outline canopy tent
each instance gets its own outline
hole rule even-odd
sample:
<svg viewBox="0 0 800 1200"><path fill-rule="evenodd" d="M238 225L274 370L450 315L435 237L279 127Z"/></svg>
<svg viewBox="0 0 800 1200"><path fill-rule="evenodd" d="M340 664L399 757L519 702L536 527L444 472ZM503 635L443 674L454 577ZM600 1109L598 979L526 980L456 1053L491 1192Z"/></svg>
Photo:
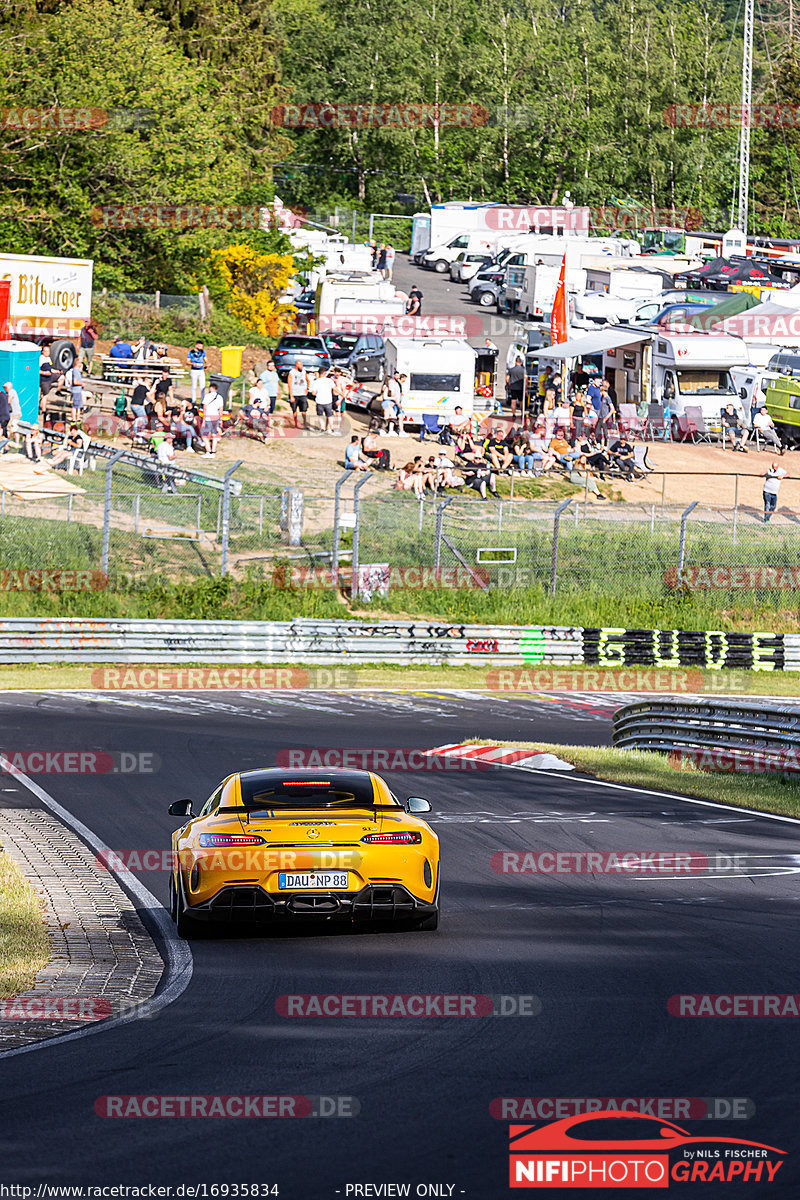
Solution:
<svg viewBox="0 0 800 1200"><path fill-rule="evenodd" d="M596 332L529 353L529 357L562 360L587 357L614 348L650 341L653 336L651 332L637 332L631 329L625 329L618 326L610 326Z"/></svg>
<svg viewBox="0 0 800 1200"><path fill-rule="evenodd" d="M726 296L718 302L700 312L690 314L687 319L687 324L699 330L707 330L725 319L761 306L758 299L748 292L737 292Z"/></svg>
<svg viewBox="0 0 800 1200"><path fill-rule="evenodd" d="M800 345L800 295L794 294L794 309L783 303L778 303L773 300L755 306L742 313L724 319L718 327L718 331L738 336L747 341L756 341L782 345Z"/></svg>

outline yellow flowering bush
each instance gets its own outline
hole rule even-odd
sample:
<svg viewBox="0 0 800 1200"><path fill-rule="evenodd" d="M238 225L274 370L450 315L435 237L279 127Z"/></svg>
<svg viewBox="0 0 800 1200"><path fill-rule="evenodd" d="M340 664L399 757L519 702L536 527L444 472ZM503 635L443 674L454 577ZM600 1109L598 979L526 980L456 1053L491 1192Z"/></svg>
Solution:
<svg viewBox="0 0 800 1200"><path fill-rule="evenodd" d="M266 337L277 337L294 325L294 310L292 306L278 303L278 298L285 290L294 273L294 263L291 255L260 253L247 244L238 244L211 251L210 258L221 285L227 310L247 327Z"/></svg>

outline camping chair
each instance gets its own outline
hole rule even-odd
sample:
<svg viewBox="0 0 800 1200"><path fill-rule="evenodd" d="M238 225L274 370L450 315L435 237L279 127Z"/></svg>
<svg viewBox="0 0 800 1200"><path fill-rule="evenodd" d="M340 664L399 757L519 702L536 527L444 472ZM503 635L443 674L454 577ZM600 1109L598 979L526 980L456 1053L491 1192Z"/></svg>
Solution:
<svg viewBox="0 0 800 1200"><path fill-rule="evenodd" d="M636 470L645 474L645 475L654 469L647 460L648 448L647 444L643 442L634 446L634 465Z"/></svg>
<svg viewBox="0 0 800 1200"><path fill-rule="evenodd" d="M426 433L435 438L440 444L449 445L453 442L449 432L449 421L445 420L442 422L437 414L422 414L421 419L419 441L423 443L426 439Z"/></svg>
<svg viewBox="0 0 800 1200"><path fill-rule="evenodd" d="M85 467L88 463L91 469L96 469L96 459L88 454L91 440L88 434L83 431L79 431L83 442L82 446L71 453L68 459L66 468L67 474L72 475L77 468L78 473L81 477Z"/></svg>
<svg viewBox="0 0 800 1200"><path fill-rule="evenodd" d="M659 404L651 402L648 406L648 415L646 420L647 434L650 440L671 440L671 428L668 411Z"/></svg>
<svg viewBox="0 0 800 1200"><path fill-rule="evenodd" d="M619 406L619 414L618 425L619 431L622 436L639 437L643 436L643 427L644 423L638 414L636 405L626 403Z"/></svg>
<svg viewBox="0 0 800 1200"><path fill-rule="evenodd" d="M693 432L693 441L704 441L711 444L713 439L712 432L706 427L702 408L695 406L687 406L684 411L694 427Z"/></svg>
<svg viewBox="0 0 800 1200"><path fill-rule="evenodd" d="M676 440L680 442L694 441L695 435L697 431L694 421L684 413L675 417L677 423L679 434Z"/></svg>

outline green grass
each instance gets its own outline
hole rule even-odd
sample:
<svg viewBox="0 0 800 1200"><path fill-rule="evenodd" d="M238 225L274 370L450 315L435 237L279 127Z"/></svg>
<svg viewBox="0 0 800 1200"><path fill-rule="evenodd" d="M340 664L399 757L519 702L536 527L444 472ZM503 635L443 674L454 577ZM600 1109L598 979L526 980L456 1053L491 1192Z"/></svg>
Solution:
<svg viewBox="0 0 800 1200"><path fill-rule="evenodd" d="M0 998L10 998L31 988L38 972L50 960L51 948L39 901L32 887L6 853L0 851Z"/></svg>
<svg viewBox="0 0 800 1200"><path fill-rule="evenodd" d="M603 747L590 747L554 744L514 742L514 746L530 746L532 750L552 753L574 765L577 770L601 779L643 788L669 792L767 812L800 817L800 779L768 774L723 772L715 773L697 770L692 764L684 763L680 768L670 765L666 756L649 752Z"/></svg>

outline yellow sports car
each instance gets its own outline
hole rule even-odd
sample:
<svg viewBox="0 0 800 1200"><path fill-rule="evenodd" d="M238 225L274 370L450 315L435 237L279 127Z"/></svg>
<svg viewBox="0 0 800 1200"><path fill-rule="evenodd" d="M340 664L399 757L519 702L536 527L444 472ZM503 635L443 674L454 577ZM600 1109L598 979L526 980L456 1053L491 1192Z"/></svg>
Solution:
<svg viewBox="0 0 800 1200"><path fill-rule="evenodd" d="M327 771L267 769L230 774L216 789L196 816L190 800L174 801L169 808L170 814L187 820L173 836L169 907L181 938L198 934L202 921L237 922L306 918L389 922L392 926L436 930L439 916L439 847L437 835L417 813L430 812L430 803L422 797L410 797L403 806L380 776L366 771Z"/></svg>

